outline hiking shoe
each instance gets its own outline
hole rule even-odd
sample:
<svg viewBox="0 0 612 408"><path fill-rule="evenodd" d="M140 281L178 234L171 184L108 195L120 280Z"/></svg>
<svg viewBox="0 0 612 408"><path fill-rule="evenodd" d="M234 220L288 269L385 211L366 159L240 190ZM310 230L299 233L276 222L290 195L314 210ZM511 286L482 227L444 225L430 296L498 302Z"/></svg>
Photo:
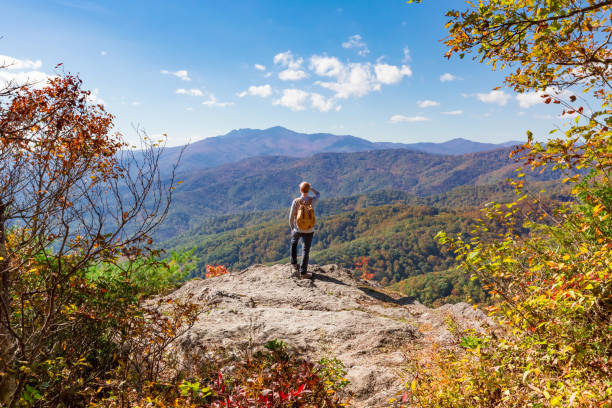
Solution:
<svg viewBox="0 0 612 408"><path fill-rule="evenodd" d="M294 277L298 277L299 279L300 275L299 266L296 264L292 264L291 267L292 267L292 271L291 276Z"/></svg>
<svg viewBox="0 0 612 408"><path fill-rule="evenodd" d="M302 279L311 279L313 278L313 274L309 272L305 272L307 273L300 273L299 277Z"/></svg>

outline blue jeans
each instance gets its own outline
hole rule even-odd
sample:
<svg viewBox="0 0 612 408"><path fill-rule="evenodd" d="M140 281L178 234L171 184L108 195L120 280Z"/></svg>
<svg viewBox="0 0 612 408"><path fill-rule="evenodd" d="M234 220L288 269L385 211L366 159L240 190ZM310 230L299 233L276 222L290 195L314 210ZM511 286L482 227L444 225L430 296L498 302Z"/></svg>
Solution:
<svg viewBox="0 0 612 408"><path fill-rule="evenodd" d="M291 264L297 264L297 247L299 239L302 238L303 243L302 250L302 263L300 267L300 273L305 274L307 271L309 258L309 254L311 246L314 233L302 233L294 231L293 230L291 240L291 252L290 250Z"/></svg>

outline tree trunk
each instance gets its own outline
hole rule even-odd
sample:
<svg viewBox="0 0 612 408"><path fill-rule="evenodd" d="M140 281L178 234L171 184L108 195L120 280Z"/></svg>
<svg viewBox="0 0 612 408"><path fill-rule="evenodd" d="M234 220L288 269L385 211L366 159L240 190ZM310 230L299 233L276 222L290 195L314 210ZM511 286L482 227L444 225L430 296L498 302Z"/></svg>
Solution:
<svg viewBox="0 0 612 408"><path fill-rule="evenodd" d="M8 372L9 367L11 344L11 335L7 328L10 323L9 318L10 314L9 303L10 302L9 289L10 282L9 277L9 267L8 252L6 246L6 231L5 206L0 204L0 406L4 406L11 399L16 389L16 383L14 375Z"/></svg>

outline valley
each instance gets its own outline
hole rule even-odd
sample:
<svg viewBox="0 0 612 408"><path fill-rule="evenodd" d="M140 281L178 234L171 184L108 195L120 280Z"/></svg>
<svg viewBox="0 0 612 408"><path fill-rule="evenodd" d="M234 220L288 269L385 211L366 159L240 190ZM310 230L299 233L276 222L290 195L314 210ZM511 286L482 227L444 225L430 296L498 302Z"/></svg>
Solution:
<svg viewBox="0 0 612 408"><path fill-rule="evenodd" d="M224 265L230 270L240 270L254 264L288 263L289 229L287 219L288 207L301 180L308 180L322 192L322 199L317 206L317 230L311 252L311 262L321 264L334 263L353 270L360 259L367 257L367 271L361 269L354 274L367 273L376 281L406 293L429 305L470 299L477 302L485 301L485 292L474 282L456 272L454 254L442 250L433 237L440 231L467 234L474 226L480 209L488 202L510 202L516 197L506 179L514 176L518 164L509 158L510 147L460 155L441 155L402 148L348 153L332 152L301 158L278 156L254 157L191 173L185 176L175 193L173 205L168 219L158 230L159 247L169 251L192 251L197 260L192 276L204 276L206 265ZM548 171L539 174L527 174L530 192L561 201L569 200L568 191L554 181L561 175Z"/></svg>

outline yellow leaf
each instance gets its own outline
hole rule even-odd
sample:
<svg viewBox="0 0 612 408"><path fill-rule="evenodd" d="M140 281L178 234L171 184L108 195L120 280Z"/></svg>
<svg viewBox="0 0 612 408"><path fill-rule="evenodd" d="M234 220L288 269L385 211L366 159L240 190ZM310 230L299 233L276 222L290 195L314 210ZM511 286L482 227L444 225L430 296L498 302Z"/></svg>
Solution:
<svg viewBox="0 0 612 408"><path fill-rule="evenodd" d="M411 384L411 388L412 392L415 392L416 390L416 379L413 379Z"/></svg>

